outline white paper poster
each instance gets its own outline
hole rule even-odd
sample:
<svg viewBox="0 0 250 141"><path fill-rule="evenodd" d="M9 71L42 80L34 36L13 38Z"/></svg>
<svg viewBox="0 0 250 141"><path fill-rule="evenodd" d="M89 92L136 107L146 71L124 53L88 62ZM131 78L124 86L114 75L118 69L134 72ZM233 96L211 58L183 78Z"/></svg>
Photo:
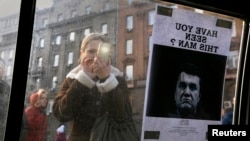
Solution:
<svg viewBox="0 0 250 141"><path fill-rule="evenodd" d="M144 141L207 141L207 125L217 124L221 124L221 113L227 57L231 41L232 30L232 21L225 19L220 19L215 16L207 15L181 9L173 9L160 5L156 5L156 11L155 22L153 28L153 48L150 54L144 109L143 119L142 134L141 140ZM180 75L178 73L180 66L187 63L194 64L199 71L199 77L185 72ZM185 110L177 106L180 99L184 99L183 103L186 105L197 102L189 109L183 106ZM182 91L186 98L180 94ZM190 77L195 76L194 79ZM192 71L197 69L191 69Z"/></svg>

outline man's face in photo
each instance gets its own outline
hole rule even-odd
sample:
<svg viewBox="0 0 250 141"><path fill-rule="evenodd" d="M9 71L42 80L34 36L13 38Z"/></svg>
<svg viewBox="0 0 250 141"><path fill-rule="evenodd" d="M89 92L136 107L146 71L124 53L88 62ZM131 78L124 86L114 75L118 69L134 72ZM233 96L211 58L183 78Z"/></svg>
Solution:
<svg viewBox="0 0 250 141"><path fill-rule="evenodd" d="M195 112L195 111L200 99L200 79L198 76L185 73L186 72L181 72L180 74L176 85L175 96L176 105L179 110L186 110L189 112Z"/></svg>

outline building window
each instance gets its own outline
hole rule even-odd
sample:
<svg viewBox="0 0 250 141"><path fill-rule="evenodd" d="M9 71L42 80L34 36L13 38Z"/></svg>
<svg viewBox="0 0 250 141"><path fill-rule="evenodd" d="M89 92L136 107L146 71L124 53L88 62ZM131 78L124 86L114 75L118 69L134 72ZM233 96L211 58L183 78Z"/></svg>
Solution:
<svg viewBox="0 0 250 141"><path fill-rule="evenodd" d="M77 16L77 14L76 10L72 10L71 13L71 18L73 18Z"/></svg>
<svg viewBox="0 0 250 141"><path fill-rule="evenodd" d="M59 55L55 55L54 58L54 62L53 66L56 67L59 65Z"/></svg>
<svg viewBox="0 0 250 141"><path fill-rule="evenodd" d="M75 32L71 32L69 36L69 40L72 42L73 41L75 41Z"/></svg>
<svg viewBox="0 0 250 141"><path fill-rule="evenodd" d="M64 20L63 14L59 14L57 18L58 23L59 22L63 21L63 18Z"/></svg>
<svg viewBox="0 0 250 141"><path fill-rule="evenodd" d="M68 64L67 62L68 66L72 64L73 64L73 52L69 52L68 55Z"/></svg>
<svg viewBox="0 0 250 141"><path fill-rule="evenodd" d="M54 76L52 79L52 81L51 90L55 90L57 82L57 76Z"/></svg>
<svg viewBox="0 0 250 141"><path fill-rule="evenodd" d="M148 41L149 47L149 51L152 51L153 47L153 44L152 35L150 35Z"/></svg>
<svg viewBox="0 0 250 141"><path fill-rule="evenodd" d="M7 76L11 76L12 72L12 66L8 65L10 66L7 66L7 75L6 73Z"/></svg>
<svg viewBox="0 0 250 141"><path fill-rule="evenodd" d="M129 4L131 4L133 0L127 0L127 4L131 5Z"/></svg>
<svg viewBox="0 0 250 141"><path fill-rule="evenodd" d="M84 28L84 37L88 35L90 32L90 28L86 28L85 30Z"/></svg>
<svg viewBox="0 0 250 141"><path fill-rule="evenodd" d="M45 27L46 27L48 23L48 19L46 18L45 17L42 21L42 26Z"/></svg>
<svg viewBox="0 0 250 141"><path fill-rule="evenodd" d="M9 55L9 59L13 59L14 57L14 49L11 49Z"/></svg>
<svg viewBox="0 0 250 141"><path fill-rule="evenodd" d="M131 40L127 40L126 43L126 54L132 54L133 52L133 40L129 39Z"/></svg>
<svg viewBox="0 0 250 141"><path fill-rule="evenodd" d="M39 47L44 48L45 40L42 38L41 38L39 43Z"/></svg>
<svg viewBox="0 0 250 141"><path fill-rule="evenodd" d="M61 36L59 34L56 38L56 45L60 45L61 43Z"/></svg>
<svg viewBox="0 0 250 141"><path fill-rule="evenodd" d="M104 34L108 34L108 25L106 24L102 24L101 29L102 33Z"/></svg>
<svg viewBox="0 0 250 141"><path fill-rule="evenodd" d="M107 0L103 2L103 11L105 11L109 10L110 5L109 4L108 0Z"/></svg>
<svg viewBox="0 0 250 141"><path fill-rule="evenodd" d="M43 58L41 57L38 58L38 63L37 67L42 67Z"/></svg>
<svg viewBox="0 0 250 141"><path fill-rule="evenodd" d="M5 51L2 51L1 54L1 58L4 59L5 55Z"/></svg>
<svg viewBox="0 0 250 141"><path fill-rule="evenodd" d="M125 75L127 75L125 77L127 81L132 80L133 80L133 65L127 65L126 68L125 73L126 71Z"/></svg>
<svg viewBox="0 0 250 141"><path fill-rule="evenodd" d="M127 21L126 27L128 31L131 31L133 28L133 16L127 16L126 23Z"/></svg>
<svg viewBox="0 0 250 141"><path fill-rule="evenodd" d="M40 79L38 79L40 78L36 79L36 89L38 90L40 87Z"/></svg>
<svg viewBox="0 0 250 141"><path fill-rule="evenodd" d="M154 22L155 12L154 10L150 11L149 12L148 19L148 23L149 25L153 25Z"/></svg>
<svg viewBox="0 0 250 141"><path fill-rule="evenodd" d="M91 12L91 8L92 10L91 6L86 6L85 10L85 14L90 14Z"/></svg>

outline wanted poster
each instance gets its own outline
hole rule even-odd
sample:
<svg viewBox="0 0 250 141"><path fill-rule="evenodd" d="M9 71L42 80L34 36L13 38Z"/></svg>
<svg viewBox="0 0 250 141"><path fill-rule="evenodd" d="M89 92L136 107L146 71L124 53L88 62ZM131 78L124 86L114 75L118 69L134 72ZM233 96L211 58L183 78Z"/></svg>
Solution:
<svg viewBox="0 0 250 141"><path fill-rule="evenodd" d="M182 140L189 141L207 141L207 131L208 125L221 124L221 113L224 85L227 58L231 41L232 29L232 22L228 19L221 19L216 16L207 15L181 9L174 9L160 5L156 5L156 11L155 22L153 28L153 48L150 54L145 99L141 141L178 141Z"/></svg>

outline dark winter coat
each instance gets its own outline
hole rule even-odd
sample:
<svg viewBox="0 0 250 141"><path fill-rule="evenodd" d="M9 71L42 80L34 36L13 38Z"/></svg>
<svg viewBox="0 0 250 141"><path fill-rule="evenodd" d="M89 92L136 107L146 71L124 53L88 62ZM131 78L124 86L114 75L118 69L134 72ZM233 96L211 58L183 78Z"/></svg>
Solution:
<svg viewBox="0 0 250 141"><path fill-rule="evenodd" d="M129 103L127 85L119 70L111 66L111 73L109 77L105 80L101 81L94 81L91 79L82 71L80 66L78 66L69 73L66 78L62 84L61 88L55 99L53 107L53 114L59 121L64 122L70 122L69 133L69 141L89 141L90 131L97 117L104 114L108 112L112 118L118 122L128 117L127 116L126 107L126 103Z"/></svg>

